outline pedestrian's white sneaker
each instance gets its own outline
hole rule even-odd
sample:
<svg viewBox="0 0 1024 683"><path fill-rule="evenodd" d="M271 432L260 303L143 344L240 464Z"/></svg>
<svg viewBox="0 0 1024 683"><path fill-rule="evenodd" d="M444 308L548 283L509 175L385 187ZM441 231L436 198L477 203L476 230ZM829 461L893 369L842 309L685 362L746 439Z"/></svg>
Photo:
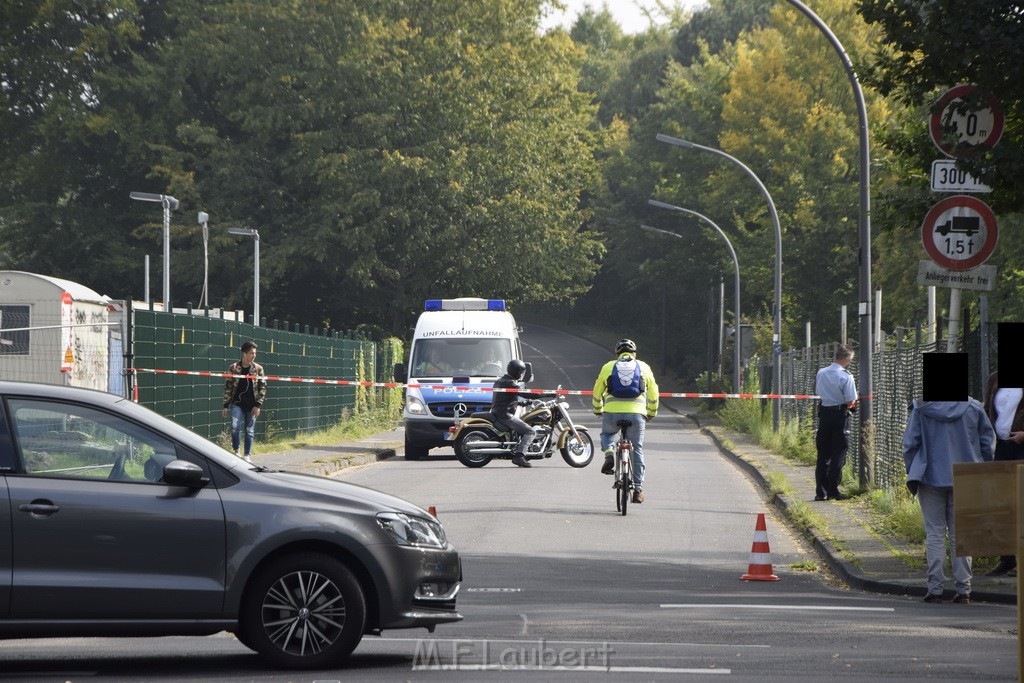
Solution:
<svg viewBox="0 0 1024 683"><path fill-rule="evenodd" d="M242 456L244 461L249 464L253 464L253 463L250 456Z"/></svg>

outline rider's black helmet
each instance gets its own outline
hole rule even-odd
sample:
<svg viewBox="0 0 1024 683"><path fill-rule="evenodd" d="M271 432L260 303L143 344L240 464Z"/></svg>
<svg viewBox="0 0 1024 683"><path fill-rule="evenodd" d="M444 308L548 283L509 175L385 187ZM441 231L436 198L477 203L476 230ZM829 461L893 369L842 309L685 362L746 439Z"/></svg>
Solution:
<svg viewBox="0 0 1024 683"><path fill-rule="evenodd" d="M622 339L615 345L615 353L618 355L626 352L631 353L636 353L637 349L635 342L629 339Z"/></svg>
<svg viewBox="0 0 1024 683"><path fill-rule="evenodd" d="M526 369L526 365L522 360L514 359L507 364L507 374L514 379L519 380L524 376Z"/></svg>

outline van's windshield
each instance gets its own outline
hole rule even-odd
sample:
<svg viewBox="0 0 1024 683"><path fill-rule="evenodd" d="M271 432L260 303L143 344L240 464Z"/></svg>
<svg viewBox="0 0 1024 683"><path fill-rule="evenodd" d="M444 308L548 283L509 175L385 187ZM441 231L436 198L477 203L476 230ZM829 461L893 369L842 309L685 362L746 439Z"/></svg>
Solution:
<svg viewBox="0 0 1024 683"><path fill-rule="evenodd" d="M507 363L511 360L511 343L510 339L458 338L417 339L411 361L412 375L416 377L435 376L453 376L498 377L504 374Z"/></svg>

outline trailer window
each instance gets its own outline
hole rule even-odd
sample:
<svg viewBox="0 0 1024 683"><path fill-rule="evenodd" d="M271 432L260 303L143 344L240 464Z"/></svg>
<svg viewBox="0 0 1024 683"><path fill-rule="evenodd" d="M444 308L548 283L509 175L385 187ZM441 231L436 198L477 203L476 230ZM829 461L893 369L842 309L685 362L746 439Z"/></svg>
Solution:
<svg viewBox="0 0 1024 683"><path fill-rule="evenodd" d="M29 329L25 329L30 326L30 307L26 305L8 305L0 304L0 355L29 355Z"/></svg>

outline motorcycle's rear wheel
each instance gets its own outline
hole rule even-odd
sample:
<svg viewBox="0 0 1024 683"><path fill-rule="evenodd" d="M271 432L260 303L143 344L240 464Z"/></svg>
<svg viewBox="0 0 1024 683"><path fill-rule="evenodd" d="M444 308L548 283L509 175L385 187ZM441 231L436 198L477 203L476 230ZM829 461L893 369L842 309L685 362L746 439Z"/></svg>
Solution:
<svg viewBox="0 0 1024 683"><path fill-rule="evenodd" d="M454 450L459 461L464 465L471 468L478 468L487 465L491 460L493 456L489 454L473 454L466 445L481 441L496 441L500 440L496 433L483 427L473 427L460 433L453 445Z"/></svg>

